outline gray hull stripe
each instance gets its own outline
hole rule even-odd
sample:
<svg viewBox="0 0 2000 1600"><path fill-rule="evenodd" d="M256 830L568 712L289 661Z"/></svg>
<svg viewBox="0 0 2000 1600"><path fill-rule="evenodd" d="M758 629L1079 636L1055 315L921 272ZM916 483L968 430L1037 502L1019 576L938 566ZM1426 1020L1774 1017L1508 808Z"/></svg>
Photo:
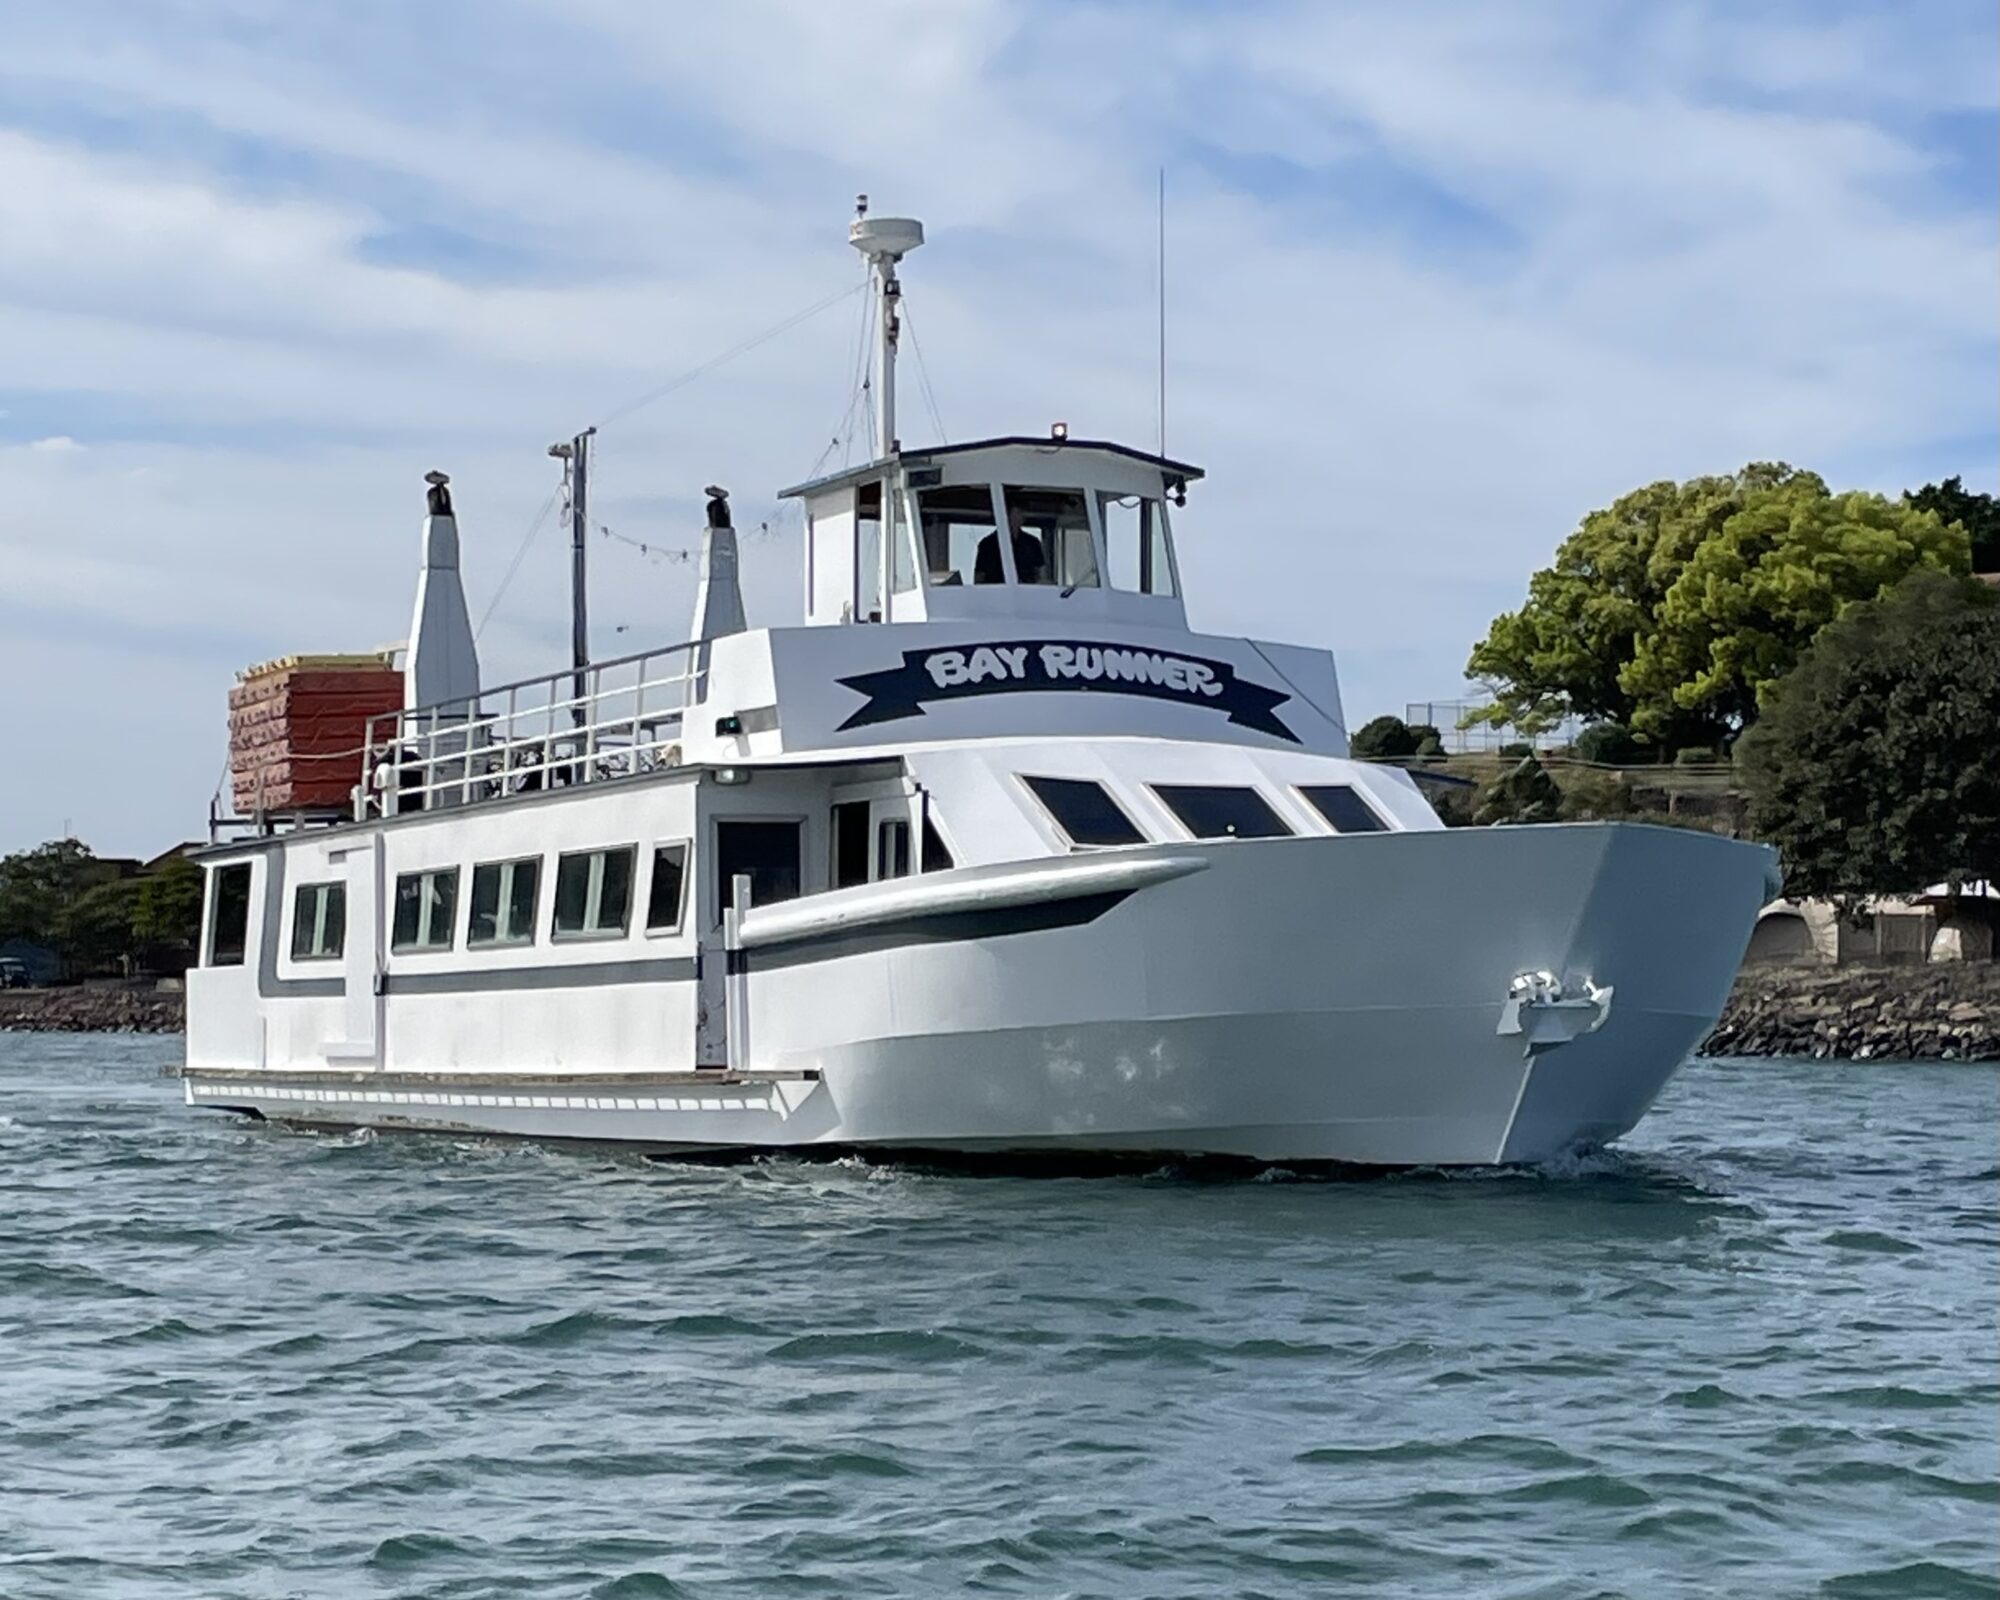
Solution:
<svg viewBox="0 0 2000 1600"><path fill-rule="evenodd" d="M392 995L471 993L591 987L607 985L689 981L696 977L697 963L691 956L593 963L585 965L523 967L487 970L392 973L384 977L385 992Z"/></svg>

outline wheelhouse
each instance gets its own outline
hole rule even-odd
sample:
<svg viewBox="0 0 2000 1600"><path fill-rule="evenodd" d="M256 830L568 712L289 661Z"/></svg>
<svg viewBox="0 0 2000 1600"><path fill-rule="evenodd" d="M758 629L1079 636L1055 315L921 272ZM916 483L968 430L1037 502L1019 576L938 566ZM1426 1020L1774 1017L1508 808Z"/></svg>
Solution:
<svg viewBox="0 0 2000 1600"><path fill-rule="evenodd" d="M988 620L1007 617L1108 621L1175 629L1186 627L1169 507L1184 506L1187 486L1203 476L1194 466L1108 442L1016 436L901 454L785 490L784 497L803 499L806 508L805 621L813 624Z"/></svg>

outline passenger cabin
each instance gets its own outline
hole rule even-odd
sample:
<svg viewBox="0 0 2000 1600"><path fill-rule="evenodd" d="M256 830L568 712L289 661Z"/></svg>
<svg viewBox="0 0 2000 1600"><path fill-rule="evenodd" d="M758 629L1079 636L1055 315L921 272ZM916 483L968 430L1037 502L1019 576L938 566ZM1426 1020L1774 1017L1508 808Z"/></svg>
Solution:
<svg viewBox="0 0 2000 1600"><path fill-rule="evenodd" d="M806 513L805 619L808 624L946 622L1014 617L1064 623L1107 622L1174 630L1186 628L1168 506L1184 504L1187 486L1203 475L1193 466L1109 442L1070 440L1059 429L1051 438L1004 437L901 454L787 489L783 497L803 499Z"/></svg>

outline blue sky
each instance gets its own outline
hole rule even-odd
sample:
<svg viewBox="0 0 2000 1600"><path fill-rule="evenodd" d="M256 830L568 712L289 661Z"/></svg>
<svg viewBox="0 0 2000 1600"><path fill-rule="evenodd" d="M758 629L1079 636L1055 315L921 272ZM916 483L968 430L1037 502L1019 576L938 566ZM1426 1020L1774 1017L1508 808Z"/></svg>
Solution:
<svg viewBox="0 0 2000 1600"><path fill-rule="evenodd" d="M20 778L0 786L0 851L74 829L105 851L140 854L197 831L222 765L224 696L237 667L287 651L377 647L406 633L424 470L453 472L477 618L553 483L544 446L858 277L843 231L856 191L931 228L905 279L941 418L958 437L1040 427L1153 442L1153 185L1169 171L1170 448L1210 469L1184 520L1183 557L1195 625L1334 648L1352 718L1458 693L1467 650L1583 513L1637 484L1780 457L1888 493L1954 472L1994 485L2000 300L1995 17L1991 4L1017 4L650 4L640 0L350 0L324 8L252 0L70 1L13 16L0 75L0 661ZM632 537L686 543L704 482L729 482L750 520L774 519L747 555L753 622L796 619L796 536L770 496L812 469L846 411L859 302L848 301L604 431L597 512ZM545 529L481 637L490 672L532 673L562 659L564 549ZM598 542L598 649L679 636L690 608L689 569ZM909 384L910 442L930 431Z"/></svg>

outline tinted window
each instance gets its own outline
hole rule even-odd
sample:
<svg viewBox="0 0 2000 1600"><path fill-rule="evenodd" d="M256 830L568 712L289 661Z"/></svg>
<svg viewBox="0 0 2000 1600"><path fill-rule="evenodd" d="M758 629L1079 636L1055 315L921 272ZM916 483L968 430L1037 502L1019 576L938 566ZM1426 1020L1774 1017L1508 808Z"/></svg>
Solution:
<svg viewBox="0 0 2000 1600"><path fill-rule="evenodd" d="M1144 836L1097 781L1044 777L1024 777L1024 781L1072 842L1081 845L1117 845L1144 842Z"/></svg>
<svg viewBox="0 0 2000 1600"><path fill-rule="evenodd" d="M324 959L341 956L344 946L344 882L300 885L295 895L294 917L291 953L295 960Z"/></svg>
<svg viewBox="0 0 2000 1600"><path fill-rule="evenodd" d="M869 819L870 805L865 801L839 803L833 808L834 858L833 887L837 889L865 883L868 877Z"/></svg>
<svg viewBox="0 0 2000 1600"><path fill-rule="evenodd" d="M649 932L673 932L681 925L687 845L683 842L657 847L653 858L646 925Z"/></svg>
<svg viewBox="0 0 2000 1600"><path fill-rule="evenodd" d="M1388 825L1381 817L1350 785L1301 786L1300 791L1338 833L1353 833L1387 831Z"/></svg>
<svg viewBox="0 0 2000 1600"><path fill-rule="evenodd" d="M472 877L468 929L468 945L477 945L533 942L538 894L539 859L529 858L510 862L476 865Z"/></svg>
<svg viewBox="0 0 2000 1600"><path fill-rule="evenodd" d="M1256 790L1244 787L1195 785L1155 785L1155 792L1190 832L1200 838L1238 837L1255 838L1289 836L1291 831Z"/></svg>
<svg viewBox="0 0 2000 1600"><path fill-rule="evenodd" d="M442 949L453 945L457 868L407 874L398 877L392 935L392 948L399 951Z"/></svg>
<svg viewBox="0 0 2000 1600"><path fill-rule="evenodd" d="M250 899L251 865L244 863L214 869L210 879L210 916L207 963L211 966L241 965L245 958Z"/></svg>
<svg viewBox="0 0 2000 1600"><path fill-rule="evenodd" d="M720 905L733 906L735 877L750 877L752 906L765 906L798 897L800 890L800 824L794 821L729 821L717 822L717 879Z"/></svg>
<svg viewBox="0 0 2000 1600"><path fill-rule="evenodd" d="M568 854L560 857L555 895L554 933L558 937L612 936L624 934L628 928L635 848L629 847Z"/></svg>

